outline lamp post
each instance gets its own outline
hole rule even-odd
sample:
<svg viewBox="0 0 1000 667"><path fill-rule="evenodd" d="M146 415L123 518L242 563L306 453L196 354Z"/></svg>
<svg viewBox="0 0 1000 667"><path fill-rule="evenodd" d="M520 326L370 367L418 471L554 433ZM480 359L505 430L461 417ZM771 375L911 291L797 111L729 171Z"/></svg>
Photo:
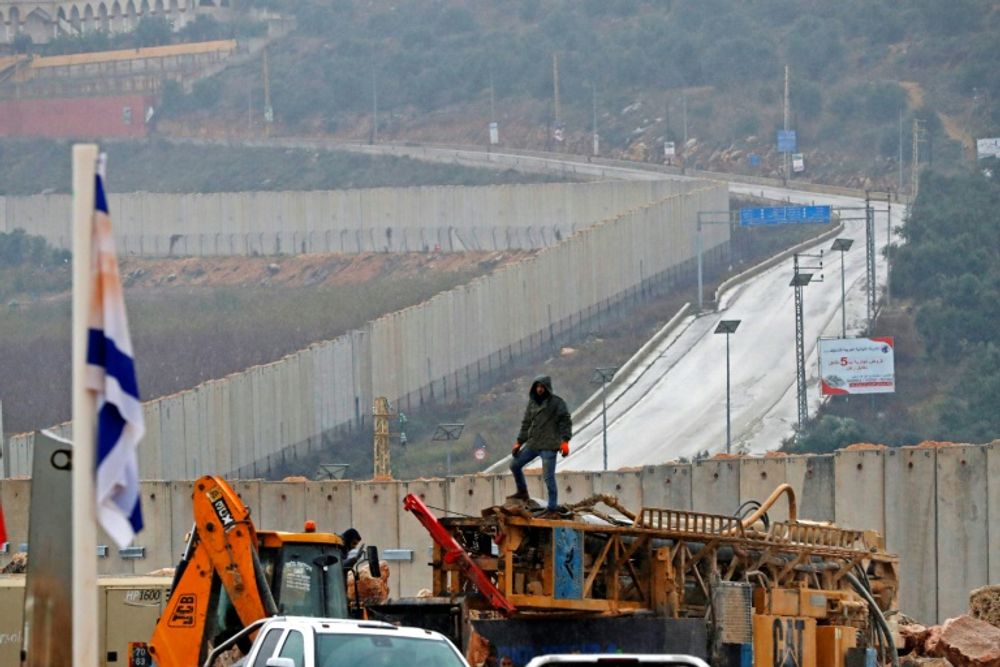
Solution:
<svg viewBox="0 0 1000 667"><path fill-rule="evenodd" d="M725 334L726 338L726 454L731 453L731 401L730 354L729 335L735 333L742 320L721 320L718 324L714 332L716 334Z"/></svg>
<svg viewBox="0 0 1000 667"><path fill-rule="evenodd" d="M845 305L846 301L845 266L844 253L850 249L853 243L853 239L840 238L836 238L831 248L832 251L839 251L841 254L841 272L842 276L841 285L842 332L842 338L846 338L846 309Z"/></svg>
<svg viewBox="0 0 1000 667"><path fill-rule="evenodd" d="M464 423L443 423L437 425L434 433L432 437L432 441L449 441L447 453L447 462L446 473L449 478L451 475L451 441L458 440L464 428Z"/></svg>
<svg viewBox="0 0 1000 667"><path fill-rule="evenodd" d="M703 225L710 224L731 224L732 219L732 215L730 211L699 211L696 215L697 220L696 229L697 278L698 310L699 314L703 309L703 250L702 229ZM725 219L718 219L714 220L706 219L713 216Z"/></svg>
<svg viewBox="0 0 1000 667"><path fill-rule="evenodd" d="M603 470L608 471L607 436L606 403L606 389L607 383L611 381L619 367L600 367L594 369L594 374L592 380L595 383L600 383L602 386L602 423L603 445Z"/></svg>

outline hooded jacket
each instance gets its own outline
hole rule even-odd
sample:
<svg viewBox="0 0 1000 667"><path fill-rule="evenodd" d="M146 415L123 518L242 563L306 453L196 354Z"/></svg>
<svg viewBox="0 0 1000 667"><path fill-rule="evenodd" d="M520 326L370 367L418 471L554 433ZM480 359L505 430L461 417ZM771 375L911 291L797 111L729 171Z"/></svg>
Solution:
<svg viewBox="0 0 1000 667"><path fill-rule="evenodd" d="M536 451L549 450L559 450L561 442L570 440L572 433L571 416L564 400L553 393L551 378L547 376L538 376L534 380L529 391L529 399L516 442ZM534 389L539 383L547 389L547 395L539 401Z"/></svg>

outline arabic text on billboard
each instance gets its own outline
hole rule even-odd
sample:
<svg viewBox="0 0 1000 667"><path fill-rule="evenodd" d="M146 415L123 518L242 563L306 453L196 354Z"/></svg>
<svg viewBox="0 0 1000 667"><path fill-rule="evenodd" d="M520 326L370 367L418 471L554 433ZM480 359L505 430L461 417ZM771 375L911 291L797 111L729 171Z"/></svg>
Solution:
<svg viewBox="0 0 1000 667"><path fill-rule="evenodd" d="M819 354L821 389L823 395L839 395L889 393L895 392L893 337L875 337L868 338L820 339L819 344Z"/></svg>

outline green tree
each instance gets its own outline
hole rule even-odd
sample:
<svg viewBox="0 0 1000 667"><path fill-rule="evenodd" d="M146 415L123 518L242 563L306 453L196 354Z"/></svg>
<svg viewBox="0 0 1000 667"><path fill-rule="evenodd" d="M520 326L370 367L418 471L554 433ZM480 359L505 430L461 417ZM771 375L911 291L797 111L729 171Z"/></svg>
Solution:
<svg viewBox="0 0 1000 667"><path fill-rule="evenodd" d="M160 17L146 16L141 19L134 32L134 42L137 47L145 47L165 45L171 42L173 35L173 30L172 23L164 17Z"/></svg>

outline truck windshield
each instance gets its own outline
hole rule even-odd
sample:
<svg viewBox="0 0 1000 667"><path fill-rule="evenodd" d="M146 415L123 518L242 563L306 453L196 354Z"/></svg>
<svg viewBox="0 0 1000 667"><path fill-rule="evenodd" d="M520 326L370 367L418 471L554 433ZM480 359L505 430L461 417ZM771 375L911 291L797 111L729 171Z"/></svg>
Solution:
<svg viewBox="0 0 1000 667"><path fill-rule="evenodd" d="M466 667L449 642L438 639L426 639L388 636L384 634L342 634L318 633L316 637L316 667L337 667L343 665L363 665L367 667Z"/></svg>

